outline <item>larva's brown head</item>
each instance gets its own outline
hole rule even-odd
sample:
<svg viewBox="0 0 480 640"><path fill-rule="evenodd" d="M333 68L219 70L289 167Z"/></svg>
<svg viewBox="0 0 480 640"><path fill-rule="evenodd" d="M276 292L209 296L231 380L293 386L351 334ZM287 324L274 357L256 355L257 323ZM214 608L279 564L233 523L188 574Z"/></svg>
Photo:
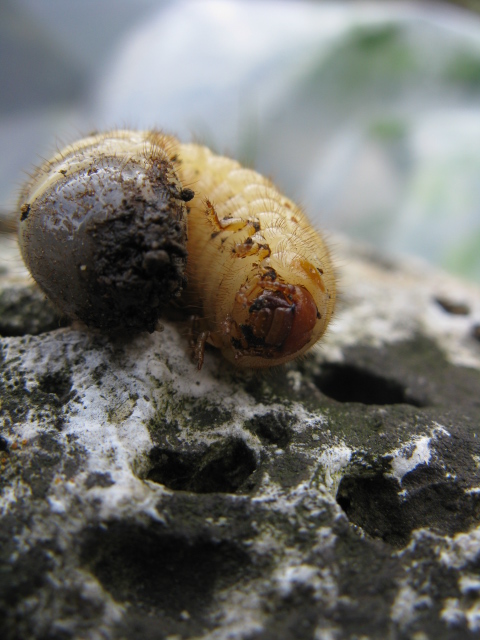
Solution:
<svg viewBox="0 0 480 640"><path fill-rule="evenodd" d="M297 357L305 352L319 339L326 329L333 307L333 303L329 304L331 293L327 292L323 281L317 272L307 271L306 277L298 278L299 284L288 284L279 278L275 270L271 269L262 275L252 280L237 293L229 328L229 348L224 350L225 355L242 367L263 368L282 364ZM305 264L293 264L305 276Z"/></svg>

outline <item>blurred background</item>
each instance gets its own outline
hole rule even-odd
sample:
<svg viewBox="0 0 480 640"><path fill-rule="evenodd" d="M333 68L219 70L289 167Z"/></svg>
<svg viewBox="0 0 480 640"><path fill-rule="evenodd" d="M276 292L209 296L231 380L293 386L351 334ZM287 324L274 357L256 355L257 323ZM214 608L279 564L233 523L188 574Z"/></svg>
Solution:
<svg viewBox="0 0 480 640"><path fill-rule="evenodd" d="M417 254L450 271L480 283L480 2L333 2L254 0L81 0L0 0L0 207L3 217L14 210L18 191L29 170L64 144L93 131L112 127L161 128L188 141L194 139L242 161L271 177L281 189L301 204L318 227L339 231L380 248L385 254Z"/></svg>

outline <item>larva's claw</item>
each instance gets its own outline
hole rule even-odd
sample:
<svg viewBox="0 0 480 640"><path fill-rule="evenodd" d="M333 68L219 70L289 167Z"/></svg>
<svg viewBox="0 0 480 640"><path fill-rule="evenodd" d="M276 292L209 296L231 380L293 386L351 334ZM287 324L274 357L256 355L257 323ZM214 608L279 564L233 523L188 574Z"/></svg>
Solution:
<svg viewBox="0 0 480 640"><path fill-rule="evenodd" d="M196 342L194 350L194 360L197 364L197 369L201 370L204 360L205 344L208 339L209 335L209 331L202 331L198 336Z"/></svg>
<svg viewBox="0 0 480 640"><path fill-rule="evenodd" d="M198 316L194 315L190 317L189 339L193 362L197 364L197 369L201 371L204 360L205 344L209 338L210 332L207 330L201 330L198 325L202 322Z"/></svg>

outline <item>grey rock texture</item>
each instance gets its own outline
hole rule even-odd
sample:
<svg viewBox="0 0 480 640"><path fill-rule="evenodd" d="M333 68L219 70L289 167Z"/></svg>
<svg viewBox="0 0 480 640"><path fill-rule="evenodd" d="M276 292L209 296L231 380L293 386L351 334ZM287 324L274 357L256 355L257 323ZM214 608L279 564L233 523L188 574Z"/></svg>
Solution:
<svg viewBox="0 0 480 640"><path fill-rule="evenodd" d="M165 320L165 331L116 342L77 327L52 328L47 302L33 295L12 243L1 245L5 261L0 301L18 295L19 305L2 307L0 481L0 623L3 640L54 639L277 640L430 639L479 638L480 631L480 344L477 335L480 318L480 290L417 263L385 260L339 238L336 249L343 294L335 322L316 354L286 367L262 375L234 370L214 349L207 351L204 369L198 373L189 360L185 325ZM29 301L38 308L33 329Z"/></svg>

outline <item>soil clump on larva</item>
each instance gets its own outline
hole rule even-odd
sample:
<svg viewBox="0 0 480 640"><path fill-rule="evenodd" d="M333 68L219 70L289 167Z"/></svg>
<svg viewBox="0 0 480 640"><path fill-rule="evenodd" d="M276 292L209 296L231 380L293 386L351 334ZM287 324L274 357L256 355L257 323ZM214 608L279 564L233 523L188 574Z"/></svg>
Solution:
<svg viewBox="0 0 480 640"><path fill-rule="evenodd" d="M161 134L120 130L88 137L69 146L38 168L21 192L19 201L18 237L21 253L34 279L60 313L89 327L116 334L155 330L159 316L173 297L179 296L186 282L185 271L187 259L187 210L184 203L193 197L191 189L182 189L175 172L175 164L165 151L166 141Z"/></svg>
<svg viewBox="0 0 480 640"><path fill-rule="evenodd" d="M46 306L33 324L31 310L47 304L22 273L18 262L1 276L0 301L3 305L0 347L1 430L0 435L0 616L4 640L91 638L302 640L477 638L480 631L479 595L480 531L480 344L474 334L480 320L480 290L418 263L389 261L388 270L379 256L339 238L337 249L343 295L331 328L317 350L306 358L264 374L234 369L214 348L206 350L204 367L199 373L189 359L186 327L163 319L164 331L119 340L75 326L57 326Z"/></svg>

